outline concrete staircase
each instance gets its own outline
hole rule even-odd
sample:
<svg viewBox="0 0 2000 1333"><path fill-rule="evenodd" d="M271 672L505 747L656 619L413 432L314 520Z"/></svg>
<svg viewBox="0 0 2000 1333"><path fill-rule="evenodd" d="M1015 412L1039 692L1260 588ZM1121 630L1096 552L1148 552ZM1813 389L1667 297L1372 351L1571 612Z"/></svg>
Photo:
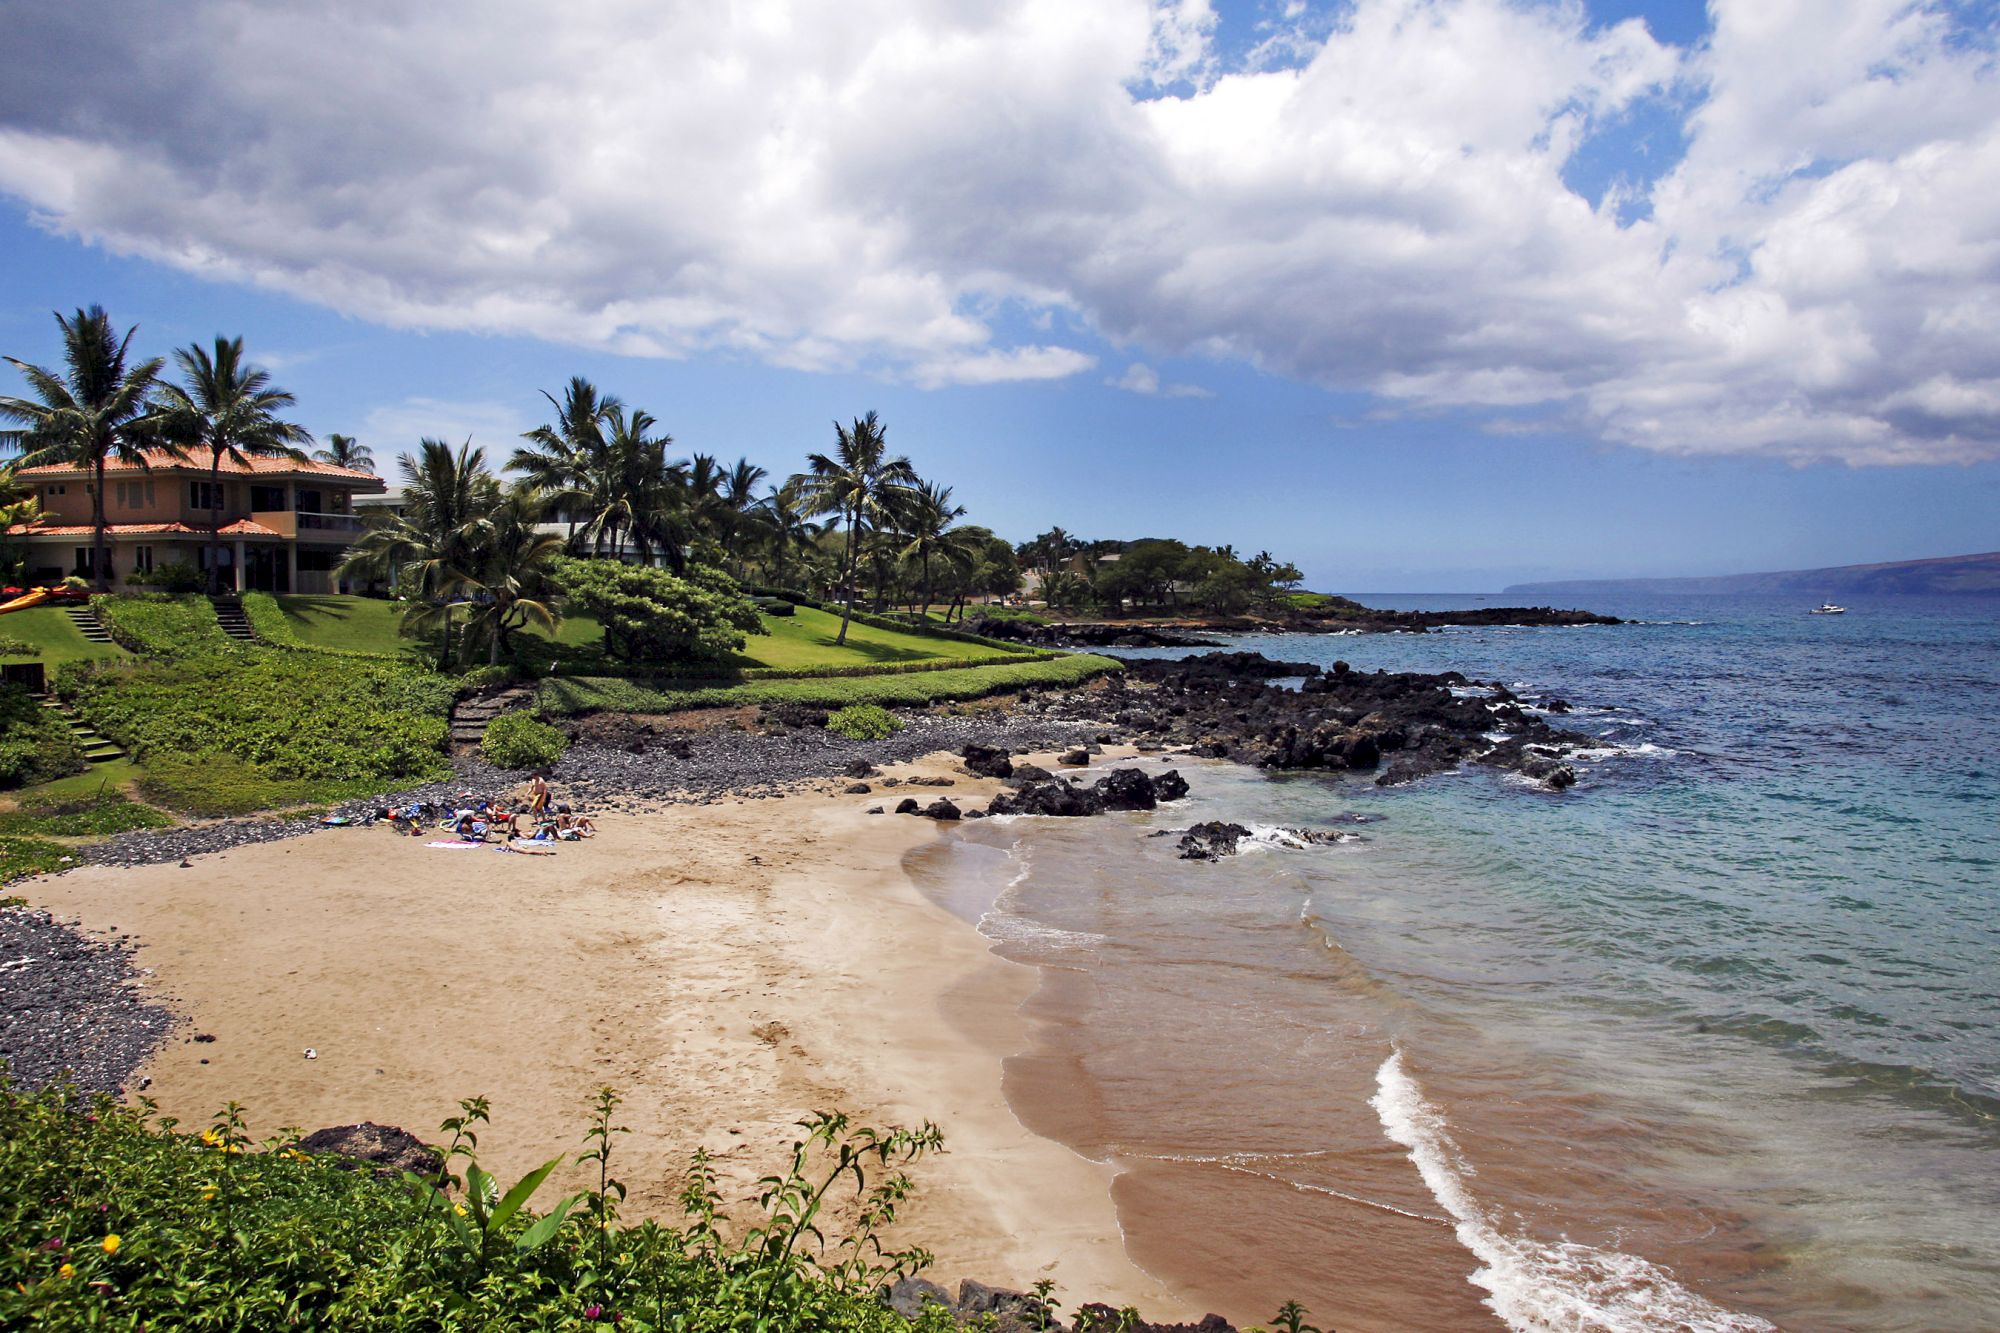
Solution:
<svg viewBox="0 0 2000 1333"><path fill-rule="evenodd" d="M532 689L511 687L496 693L462 698L455 703L449 723L449 737L454 745L476 746L481 742L490 723L501 714L525 708L532 704L534 697Z"/></svg>
<svg viewBox="0 0 2000 1333"><path fill-rule="evenodd" d="M210 598L219 626L228 637L242 642L256 642L256 637L239 598L235 597L218 596Z"/></svg>
<svg viewBox="0 0 2000 1333"><path fill-rule="evenodd" d="M87 604L81 605L71 604L63 608L65 614L85 640L94 644L111 644L113 640L101 622L97 619L94 608Z"/></svg>
<svg viewBox="0 0 2000 1333"><path fill-rule="evenodd" d="M126 751L100 734L89 724L76 715L71 709L50 695L43 695L37 700L41 705L61 716L90 763L98 764L124 758Z"/></svg>

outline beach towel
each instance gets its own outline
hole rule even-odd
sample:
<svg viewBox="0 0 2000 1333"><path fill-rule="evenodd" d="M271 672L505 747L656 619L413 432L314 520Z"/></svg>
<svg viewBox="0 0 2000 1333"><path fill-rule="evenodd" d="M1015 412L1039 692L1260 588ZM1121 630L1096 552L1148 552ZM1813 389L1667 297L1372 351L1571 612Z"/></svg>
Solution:
<svg viewBox="0 0 2000 1333"><path fill-rule="evenodd" d="M525 842L514 844L503 843L495 845L498 851L529 855L550 856L557 854L554 848L544 845L533 845Z"/></svg>
<svg viewBox="0 0 2000 1333"><path fill-rule="evenodd" d="M427 846L433 848L458 850L459 849L472 849L487 845L483 843L454 840L430 841Z"/></svg>

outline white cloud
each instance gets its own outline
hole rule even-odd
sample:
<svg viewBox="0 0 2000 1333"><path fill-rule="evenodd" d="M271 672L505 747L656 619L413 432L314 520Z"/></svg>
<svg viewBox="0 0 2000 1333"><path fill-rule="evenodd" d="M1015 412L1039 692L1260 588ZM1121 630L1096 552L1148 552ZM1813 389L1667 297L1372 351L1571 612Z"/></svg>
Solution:
<svg viewBox="0 0 2000 1333"><path fill-rule="evenodd" d="M501 467L520 442L520 435L542 423L523 418L515 406L493 401L452 401L418 396L371 409L354 435L384 465L399 455L414 453L423 438L439 439L455 449L469 440L475 448L483 449L489 466Z"/></svg>
<svg viewBox="0 0 2000 1333"><path fill-rule="evenodd" d="M1162 383L1156 371L1144 363L1134 362L1119 377L1106 379L1105 383L1113 387L1144 396L1163 396L1175 398L1207 398L1213 396L1212 392L1200 386L1187 383Z"/></svg>
<svg viewBox="0 0 2000 1333"><path fill-rule="evenodd" d="M1233 69L1219 59L1208 0L855 0L844 6L585 0L557 11L526 0L357 1L340 7L75 0L9 13L10 46L29 54L0 89L0 184L52 228L208 276L272 287L387 325L518 333L652 357L724 352L795 367L872 370L928 385L1061 377L1092 367L1089 351L1051 343L1049 329L1083 327L1148 355L1225 357L1417 409L1505 406L1648 449L1874 462L1949 461L2000 455L1990 396L2000 363L2000 90L1989 32L1963 33L1941 0L1714 0L1714 38L1692 54L1658 44L1637 21L1593 28L1577 0L1361 0L1317 12L1287 4ZM1685 112L1686 156L1655 182L1623 183L1595 208L1564 185L1572 159L1638 105ZM1037 342L1003 337L992 311L1018 311Z"/></svg>

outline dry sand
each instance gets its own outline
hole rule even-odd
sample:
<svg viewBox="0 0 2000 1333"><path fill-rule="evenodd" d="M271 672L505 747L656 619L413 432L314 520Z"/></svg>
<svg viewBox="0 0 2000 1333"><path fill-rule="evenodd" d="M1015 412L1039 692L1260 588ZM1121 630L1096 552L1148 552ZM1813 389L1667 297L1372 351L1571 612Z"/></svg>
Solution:
<svg viewBox="0 0 2000 1333"><path fill-rule="evenodd" d="M382 828L335 830L200 858L191 867L85 868L31 885L30 899L91 929L134 934L139 965L187 1022L144 1070L163 1114L201 1124L230 1099L245 1103L257 1133L376 1120L429 1137L462 1096L489 1096L493 1123L481 1137L482 1163L510 1178L581 1143L589 1101L603 1083L625 1096L613 1169L632 1189L627 1211L677 1220L676 1191L690 1153L704 1144L723 1170L731 1214L749 1216L755 1178L780 1167L803 1114L844 1109L860 1124L939 1122L948 1150L915 1166L918 1189L898 1236L935 1251L934 1280L968 1277L1017 1289L1051 1276L1067 1298L1135 1304L1157 1319L1195 1313L1126 1257L1109 1189L1112 1172L1020 1127L1001 1093L1002 1060L1028 1045L1019 1006L1034 987L1034 971L993 957L979 933L924 898L901 869L905 854L944 833L930 820L864 814L903 795L982 799L998 788L937 757L887 773L953 776L952 792L896 789L849 797L838 782L796 786L784 797L606 815L599 838L541 857L431 848Z"/></svg>

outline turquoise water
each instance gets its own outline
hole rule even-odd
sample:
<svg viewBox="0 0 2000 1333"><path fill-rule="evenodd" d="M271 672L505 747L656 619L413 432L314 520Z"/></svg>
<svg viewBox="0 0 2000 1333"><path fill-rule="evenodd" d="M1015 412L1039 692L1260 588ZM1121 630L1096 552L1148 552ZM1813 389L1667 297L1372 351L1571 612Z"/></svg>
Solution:
<svg viewBox="0 0 2000 1333"><path fill-rule="evenodd" d="M1885 598L1827 618L1775 599L1660 598L1593 608L1643 623L1573 629L1477 628L1422 635L1243 638L1230 646L1367 670L1455 670L1575 707L1561 722L1596 738L1577 787L1556 795L1477 770L1386 792L1361 779L1260 775L1228 765L1181 763L1195 790L1183 807L1092 829L1028 820L972 829L956 841L957 872L1002 883L984 926L1008 955L1047 967L1039 1047L1009 1068L1018 1107L1033 1126L1127 1168L1118 1193L1133 1254L1246 1319L1302 1292L1353 1327L1981 1329L2000 1326L2000 744L2000 602ZM1305 851L1268 845L1217 867L1182 864L1152 831L1217 816L1260 825L1309 825L1342 809L1386 815L1363 843ZM1244 1210L1281 1211L1280 1240L1229 1237ZM1362 598L1422 610L1472 604L1468 598ZM1382 1272L1384 1248L1412 1257L1408 1272Z"/></svg>

